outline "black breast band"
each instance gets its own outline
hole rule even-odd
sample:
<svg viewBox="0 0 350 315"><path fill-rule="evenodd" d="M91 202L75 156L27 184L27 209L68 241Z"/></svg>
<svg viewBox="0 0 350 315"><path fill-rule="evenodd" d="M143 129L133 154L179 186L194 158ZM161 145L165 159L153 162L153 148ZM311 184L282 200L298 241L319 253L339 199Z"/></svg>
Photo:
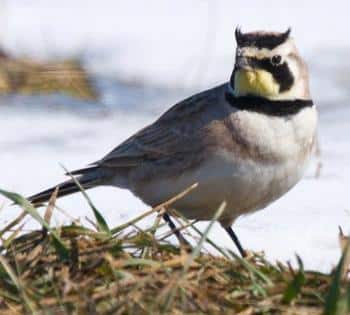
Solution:
<svg viewBox="0 0 350 315"><path fill-rule="evenodd" d="M256 112L272 116L285 116L297 114L300 110L304 108L313 106L313 102L310 98L310 100L295 99L296 100L271 100L260 97L248 96L235 97L231 92L226 92L225 97L228 102L234 107L241 110L253 111Z"/></svg>

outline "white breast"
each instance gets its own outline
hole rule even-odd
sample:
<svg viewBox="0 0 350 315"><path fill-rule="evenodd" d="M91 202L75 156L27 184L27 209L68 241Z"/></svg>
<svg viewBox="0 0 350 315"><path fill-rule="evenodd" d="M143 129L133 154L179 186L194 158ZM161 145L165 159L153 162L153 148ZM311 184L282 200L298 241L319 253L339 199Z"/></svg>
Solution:
<svg viewBox="0 0 350 315"><path fill-rule="evenodd" d="M142 194L145 201L151 204L156 204L168 199L177 193L182 191L194 183L199 183L198 187L186 197L178 201L174 206L187 217L191 219L197 219L210 220L222 202L226 201L228 208L221 219L222 225L229 225L240 215L261 209L284 194L298 182L302 175L309 159L317 122L317 116L314 108L306 108L290 119L277 118L249 112L240 112L239 120L247 141L254 142L267 152L264 153L276 157L274 161L267 162L256 159L243 159L238 155L228 151L223 148L205 159L205 161L195 168L177 176L153 181L144 187Z"/></svg>

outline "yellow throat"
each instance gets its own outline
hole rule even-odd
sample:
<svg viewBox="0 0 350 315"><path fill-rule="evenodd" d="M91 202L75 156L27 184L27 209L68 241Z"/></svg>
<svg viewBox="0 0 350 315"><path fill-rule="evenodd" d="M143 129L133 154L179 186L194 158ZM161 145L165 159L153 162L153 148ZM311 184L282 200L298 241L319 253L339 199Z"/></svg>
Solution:
<svg viewBox="0 0 350 315"><path fill-rule="evenodd" d="M276 97L279 93L279 86L273 77L272 74L264 70L259 69L249 70L245 70L244 69L236 71L234 79L235 93L237 96L252 95L266 97Z"/></svg>

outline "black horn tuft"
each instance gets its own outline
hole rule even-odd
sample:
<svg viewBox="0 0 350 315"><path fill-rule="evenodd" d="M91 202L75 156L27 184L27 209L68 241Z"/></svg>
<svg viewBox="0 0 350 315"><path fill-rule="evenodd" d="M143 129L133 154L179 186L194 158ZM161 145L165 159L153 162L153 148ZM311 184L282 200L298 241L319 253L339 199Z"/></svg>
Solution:
<svg viewBox="0 0 350 315"><path fill-rule="evenodd" d="M291 32L291 27L289 27L286 32L282 33L281 36L281 42L285 42L289 37Z"/></svg>
<svg viewBox="0 0 350 315"><path fill-rule="evenodd" d="M235 36L237 44L240 45L241 42L242 44L243 37L242 30L241 32L241 27L239 26L237 26L235 30Z"/></svg>
<svg viewBox="0 0 350 315"><path fill-rule="evenodd" d="M241 29L238 25L235 30L235 34L236 40L238 46L243 47L253 46L259 48L263 48L272 49L284 43L288 39L291 32L291 28L288 28L285 32L281 33L273 32L266 32L258 31L254 32L242 33Z"/></svg>

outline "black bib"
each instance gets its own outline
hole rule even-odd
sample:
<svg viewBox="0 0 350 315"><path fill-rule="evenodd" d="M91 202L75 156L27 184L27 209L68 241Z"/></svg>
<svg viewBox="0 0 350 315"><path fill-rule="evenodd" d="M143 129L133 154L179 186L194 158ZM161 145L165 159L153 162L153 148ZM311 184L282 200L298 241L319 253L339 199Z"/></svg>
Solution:
<svg viewBox="0 0 350 315"><path fill-rule="evenodd" d="M237 97L230 93L226 91L225 97L228 102L234 107L241 110L253 111L256 112L272 116L285 116L297 114L301 110L306 107L313 107L313 100L304 100L300 99L290 100L271 100L260 97L249 96L245 96Z"/></svg>

